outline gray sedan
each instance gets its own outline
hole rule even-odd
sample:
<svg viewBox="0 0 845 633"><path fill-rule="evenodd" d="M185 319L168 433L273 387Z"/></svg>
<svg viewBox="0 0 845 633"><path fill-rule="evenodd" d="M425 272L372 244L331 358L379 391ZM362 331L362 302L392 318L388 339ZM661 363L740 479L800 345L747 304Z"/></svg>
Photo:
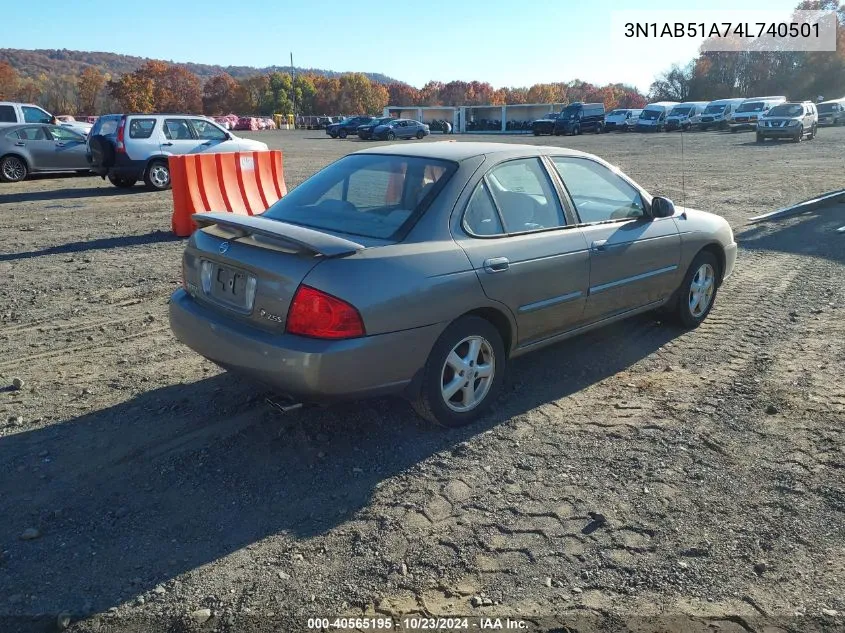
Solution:
<svg viewBox="0 0 845 633"><path fill-rule="evenodd" d="M737 249L731 228L723 218L701 211L675 207L669 199L650 195L620 171L595 156L562 148L467 142L439 142L415 146L395 145L364 150L341 158L304 182L259 217L215 213L194 215L200 227L188 241L183 260L183 286L170 299L170 323L177 338L210 360L269 384L300 401L316 402L381 394L405 394L424 418L448 426L464 425L483 412L500 391L510 359L583 332L646 311L662 308L684 326L694 328L708 316L721 283L733 271Z"/></svg>
<svg viewBox="0 0 845 633"><path fill-rule="evenodd" d="M372 138L380 140L408 139L413 138L421 139L431 134L430 127L418 121L407 119L396 119L385 124L375 127L372 133Z"/></svg>
<svg viewBox="0 0 845 633"><path fill-rule="evenodd" d="M2 128L0 132L0 180L7 182L16 182L24 180L30 173L71 171L88 172L90 167L86 157L86 138L81 134L66 127L46 124L20 124Z"/></svg>

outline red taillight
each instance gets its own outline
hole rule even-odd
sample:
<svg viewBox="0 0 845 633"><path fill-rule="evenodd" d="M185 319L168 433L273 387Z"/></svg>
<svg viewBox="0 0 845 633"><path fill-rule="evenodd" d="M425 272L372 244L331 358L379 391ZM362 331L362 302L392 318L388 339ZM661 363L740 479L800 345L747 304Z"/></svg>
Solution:
<svg viewBox="0 0 845 633"><path fill-rule="evenodd" d="M315 338L336 339L359 337L365 334L363 322L357 310L347 302L308 286L302 284L296 292L289 309L286 324L286 332L293 334Z"/></svg>
<svg viewBox="0 0 845 633"><path fill-rule="evenodd" d="M125 146L124 139L126 118L122 117L119 125L117 129L116 152L125 152Z"/></svg>

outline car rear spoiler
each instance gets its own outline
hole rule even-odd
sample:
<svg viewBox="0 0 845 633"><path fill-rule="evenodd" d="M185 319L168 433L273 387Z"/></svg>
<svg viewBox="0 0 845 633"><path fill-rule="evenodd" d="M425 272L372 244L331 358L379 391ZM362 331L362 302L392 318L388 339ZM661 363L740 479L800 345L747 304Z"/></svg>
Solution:
<svg viewBox="0 0 845 633"><path fill-rule="evenodd" d="M300 248L325 257L334 257L351 254L365 249L365 245L314 229L257 216L246 216L220 212L192 214L193 221L201 228L215 225L240 231L245 235L252 234L260 235L290 243Z"/></svg>

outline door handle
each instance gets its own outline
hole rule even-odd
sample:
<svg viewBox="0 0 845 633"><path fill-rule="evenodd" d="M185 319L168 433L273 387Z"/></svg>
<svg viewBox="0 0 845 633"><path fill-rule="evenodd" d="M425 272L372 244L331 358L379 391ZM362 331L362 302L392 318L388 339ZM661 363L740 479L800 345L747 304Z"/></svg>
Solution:
<svg viewBox="0 0 845 633"><path fill-rule="evenodd" d="M495 258L490 258L485 260L483 264L484 266L484 270L489 273L495 273L508 270L509 266L509 260L505 257L499 257Z"/></svg>
<svg viewBox="0 0 845 633"><path fill-rule="evenodd" d="M204 146L208 146L212 145L212 141L207 141L201 144Z"/></svg>
<svg viewBox="0 0 845 633"><path fill-rule="evenodd" d="M165 142L167 143L162 143L162 146L171 146L174 144L171 142Z"/></svg>
<svg viewBox="0 0 845 633"><path fill-rule="evenodd" d="M63 142L56 142L56 146L59 147L64 147L65 145L65 143Z"/></svg>
<svg viewBox="0 0 845 633"><path fill-rule="evenodd" d="M19 141L15 143L15 146L24 147L25 147L26 143L22 141Z"/></svg>
<svg viewBox="0 0 845 633"><path fill-rule="evenodd" d="M607 240L597 240L592 242L591 246L591 250L595 252L602 252L607 250Z"/></svg>

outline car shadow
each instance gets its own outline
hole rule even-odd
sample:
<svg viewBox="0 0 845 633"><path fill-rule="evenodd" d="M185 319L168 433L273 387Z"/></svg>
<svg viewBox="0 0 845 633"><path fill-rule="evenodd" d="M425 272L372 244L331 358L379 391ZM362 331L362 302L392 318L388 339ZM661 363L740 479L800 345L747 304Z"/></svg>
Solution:
<svg viewBox="0 0 845 633"><path fill-rule="evenodd" d="M74 188L65 188L46 191L35 191L19 193L0 193L0 205L8 203L15 203L49 201L57 201L93 197L133 195L143 193L154 193L144 187L140 186L125 189L112 186L106 187Z"/></svg>
<svg viewBox="0 0 845 633"><path fill-rule="evenodd" d="M838 227L845 226L845 202L832 202L811 211L755 224L737 233L734 238L742 248L752 251L777 251L828 259L840 263L845 263L845 236L837 232Z"/></svg>
<svg viewBox="0 0 845 633"><path fill-rule="evenodd" d="M93 239L85 241L72 242L39 250L14 253L0 253L0 262L22 260L45 256L74 253L142 245L175 241L180 241L184 238L177 237L172 232L156 230L148 233L133 235Z"/></svg>
<svg viewBox="0 0 845 633"><path fill-rule="evenodd" d="M0 539L6 548L0 568L0 596L17 595L15 615L67 612L81 615L104 611L181 575L277 534L302 539L318 536L353 519L371 503L379 485L430 458L452 459L474 449L464 442L538 406L564 398L631 366L681 333L645 314L539 351L512 364L510 382L490 413L474 425L458 429L437 429L419 422L405 402L390 398L280 414L266 399L274 396L237 375L224 373L189 384L174 384L138 394L112 406L94 410L64 422L0 438L0 513ZM22 538L27 529L38 530L30 541ZM398 514L407 512L401 503L394 508Z"/></svg>

